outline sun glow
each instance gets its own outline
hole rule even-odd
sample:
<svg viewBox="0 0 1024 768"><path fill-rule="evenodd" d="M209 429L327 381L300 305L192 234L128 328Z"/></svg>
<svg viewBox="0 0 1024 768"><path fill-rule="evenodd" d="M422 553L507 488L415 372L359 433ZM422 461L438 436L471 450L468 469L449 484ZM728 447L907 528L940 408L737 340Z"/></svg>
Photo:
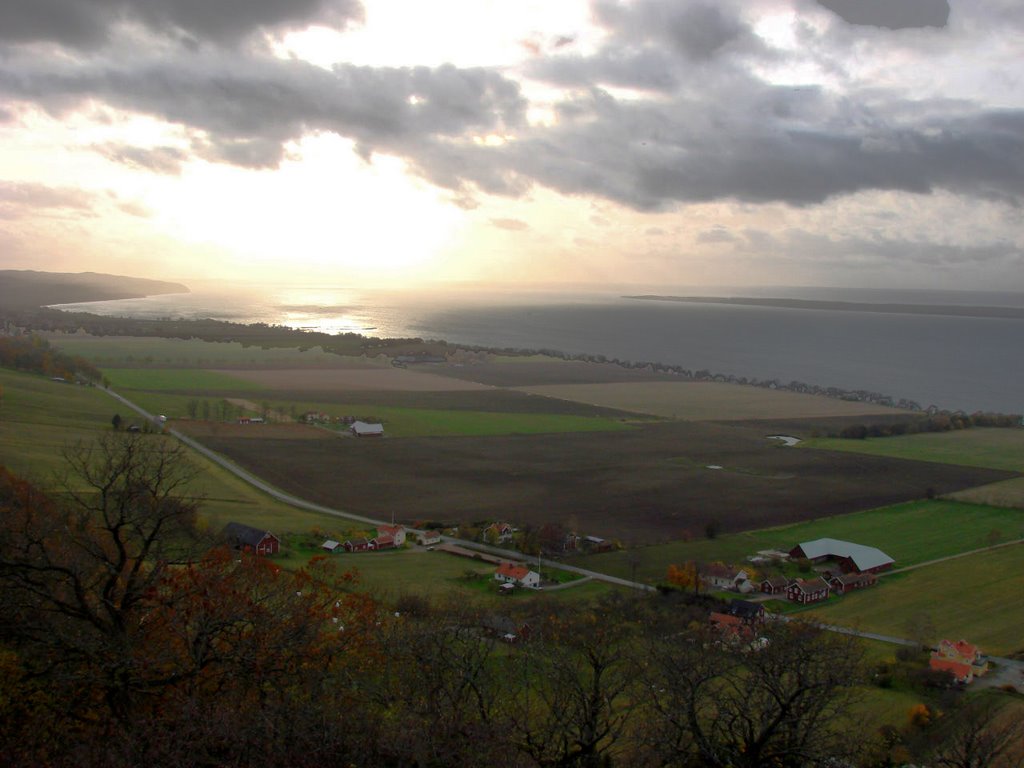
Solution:
<svg viewBox="0 0 1024 768"><path fill-rule="evenodd" d="M183 175L181 188L155 207L161 211L160 223L164 228L189 241L218 244L238 255L236 267L250 272L247 277L275 277L294 282L309 276L351 274L367 281L412 277L430 269L432 262L461 226L462 212L445 200L442 194L409 176L402 160L377 156L368 164L352 153L351 143L328 134L307 139L289 149L291 158L275 171L248 171L202 163L192 164Z"/></svg>

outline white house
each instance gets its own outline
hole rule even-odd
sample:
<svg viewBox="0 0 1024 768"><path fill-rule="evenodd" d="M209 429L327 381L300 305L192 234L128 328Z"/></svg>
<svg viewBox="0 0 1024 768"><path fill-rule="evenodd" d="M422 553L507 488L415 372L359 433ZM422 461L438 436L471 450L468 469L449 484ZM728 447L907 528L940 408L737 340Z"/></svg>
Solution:
<svg viewBox="0 0 1024 768"><path fill-rule="evenodd" d="M496 570L494 578L498 581L536 589L540 586L540 576L538 572L531 570L523 565L510 562L502 562Z"/></svg>

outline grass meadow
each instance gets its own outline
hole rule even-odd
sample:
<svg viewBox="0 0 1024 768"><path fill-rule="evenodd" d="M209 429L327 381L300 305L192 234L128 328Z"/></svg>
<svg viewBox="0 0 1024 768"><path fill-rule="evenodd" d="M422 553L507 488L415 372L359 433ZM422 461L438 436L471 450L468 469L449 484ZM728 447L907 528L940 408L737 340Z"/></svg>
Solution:
<svg viewBox="0 0 1024 768"><path fill-rule="evenodd" d="M124 369L113 368L103 371L114 390L172 391L189 390L210 392L249 392L259 390L259 386L243 378L223 372L199 369L156 368L148 369Z"/></svg>
<svg viewBox="0 0 1024 768"><path fill-rule="evenodd" d="M1024 569L1024 544L1017 544L940 563L884 578L876 588L852 593L821 608L802 613L801 617L850 626L868 631L906 637L913 626L926 622L934 626L934 635L929 640L964 638L979 645L986 654L1005 655L1024 650Z"/></svg>
<svg viewBox="0 0 1024 768"><path fill-rule="evenodd" d="M652 546L619 552L588 556L575 561L582 566L621 577L629 577L634 570L638 579L653 582L663 579L669 565L694 560L740 563L759 550L776 549L787 551L800 542L825 537L851 541L880 548L896 560L896 569L1024 537L1024 511L946 500L935 499L904 503L872 510L771 528Z"/></svg>
<svg viewBox="0 0 1024 768"><path fill-rule="evenodd" d="M927 433L860 440L832 438L814 438L801 443L800 448L822 449L861 453L896 458L999 469L1024 473L1024 428L977 428L939 433Z"/></svg>

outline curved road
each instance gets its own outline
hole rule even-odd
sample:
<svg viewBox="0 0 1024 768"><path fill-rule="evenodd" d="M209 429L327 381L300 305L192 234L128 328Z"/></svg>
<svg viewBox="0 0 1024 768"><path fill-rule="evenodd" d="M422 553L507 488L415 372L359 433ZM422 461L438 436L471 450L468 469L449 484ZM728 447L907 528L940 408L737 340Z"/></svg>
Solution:
<svg viewBox="0 0 1024 768"><path fill-rule="evenodd" d="M390 522L350 513L307 501L278 489L193 439L172 428L166 427L164 431L206 458L258 489L278 500L299 508L378 526L391 524ZM647 592L657 591L652 586L543 558L531 558L531 562L568 571L608 583ZM475 542L470 542L452 537L441 537L446 541L457 544L462 547L484 552L515 561L524 560L524 555L520 552ZM106 393L152 423L159 423L159 419L116 392L106 388Z"/></svg>

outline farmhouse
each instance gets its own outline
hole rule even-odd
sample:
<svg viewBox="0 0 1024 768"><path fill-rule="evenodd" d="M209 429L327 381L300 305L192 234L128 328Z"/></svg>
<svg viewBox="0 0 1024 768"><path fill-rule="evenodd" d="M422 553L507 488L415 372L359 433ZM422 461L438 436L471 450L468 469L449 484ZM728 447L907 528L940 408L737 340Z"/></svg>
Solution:
<svg viewBox="0 0 1024 768"><path fill-rule="evenodd" d="M429 529L427 530L410 530L409 533L414 536L419 544L423 546L433 546L441 543L441 536L440 531Z"/></svg>
<svg viewBox="0 0 1024 768"><path fill-rule="evenodd" d="M361 537L347 540L342 544L346 552L359 552L368 551L370 548L370 543L366 538Z"/></svg>
<svg viewBox="0 0 1024 768"><path fill-rule="evenodd" d="M500 563L495 572L494 579L506 583L512 583L523 587L538 588L540 584L540 574L523 565L505 561Z"/></svg>
<svg viewBox="0 0 1024 768"><path fill-rule="evenodd" d="M701 580L708 588L750 592L753 588L749 581L749 574L743 569L738 570L734 567L717 563L701 566L699 570Z"/></svg>
<svg viewBox="0 0 1024 768"><path fill-rule="evenodd" d="M395 538L389 534L385 533L377 536L370 540L369 545L369 550L378 550L396 548Z"/></svg>
<svg viewBox="0 0 1024 768"><path fill-rule="evenodd" d="M239 551L250 552L260 555L270 555L278 553L280 549L280 540L270 532L235 522L229 522L223 530L222 537L230 547Z"/></svg>
<svg viewBox="0 0 1024 768"><path fill-rule="evenodd" d="M789 600L804 604L820 601L827 599L829 592L829 585L821 577L809 580L796 580L789 585L787 589L787 596Z"/></svg>
<svg viewBox="0 0 1024 768"><path fill-rule="evenodd" d="M862 573L866 572L875 573L886 570L892 567L894 560L885 553L876 548L829 538L824 538L802 543L792 549L788 555L792 558L805 558L815 563L831 560L837 561L844 572Z"/></svg>
<svg viewBox="0 0 1024 768"><path fill-rule="evenodd" d="M849 574L839 574L832 576L829 580L830 589L836 594L840 596L848 592L876 585L877 579L872 573L865 573L855 574L851 573Z"/></svg>
<svg viewBox="0 0 1024 768"><path fill-rule="evenodd" d="M988 670L988 662L977 647L963 640L955 642L948 640L941 640L931 655L929 665L931 669L949 672L958 682L966 684L971 682L976 677L985 674Z"/></svg>
<svg viewBox="0 0 1024 768"><path fill-rule="evenodd" d="M357 437L380 437L384 435L384 429L382 424L376 423L369 423L361 421L355 421L350 427L351 433Z"/></svg>
<svg viewBox="0 0 1024 768"><path fill-rule="evenodd" d="M386 535L391 536L395 547L401 547L405 544L406 538L406 529L401 525L381 525L377 529L378 536Z"/></svg>

